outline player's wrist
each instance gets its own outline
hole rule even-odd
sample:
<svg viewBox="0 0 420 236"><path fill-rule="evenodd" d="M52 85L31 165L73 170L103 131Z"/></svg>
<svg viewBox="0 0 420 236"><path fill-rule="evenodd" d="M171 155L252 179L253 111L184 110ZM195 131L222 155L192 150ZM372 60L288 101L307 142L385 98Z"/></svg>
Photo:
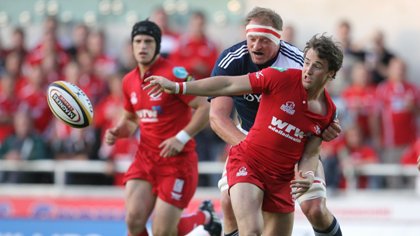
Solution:
<svg viewBox="0 0 420 236"><path fill-rule="evenodd" d="M184 144L186 144L192 137L184 130L180 130L182 131L179 131L175 137L177 140Z"/></svg>
<svg viewBox="0 0 420 236"><path fill-rule="evenodd" d="M176 82L175 85L175 94L186 94L187 89L187 85L186 82Z"/></svg>

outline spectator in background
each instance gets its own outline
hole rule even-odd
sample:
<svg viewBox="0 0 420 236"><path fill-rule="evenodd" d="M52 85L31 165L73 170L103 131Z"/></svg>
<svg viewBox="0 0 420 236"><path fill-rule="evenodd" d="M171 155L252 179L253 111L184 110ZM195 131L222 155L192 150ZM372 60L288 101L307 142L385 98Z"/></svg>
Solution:
<svg viewBox="0 0 420 236"><path fill-rule="evenodd" d="M381 155L383 163L400 163L400 159L404 150L417 139L416 138L418 128L416 122L419 109L419 105L420 97L418 88L413 84L407 81L406 74L407 70L405 62L400 58L393 58L390 62L388 69L388 78L377 86L376 95L377 104L375 114L375 118L373 134L375 139L375 143L378 149L382 151ZM401 178L391 177L387 179L387 186L393 188L399 188L404 187L401 182Z"/></svg>
<svg viewBox="0 0 420 236"><path fill-rule="evenodd" d="M12 134L14 130L13 125L13 117L17 109L18 105L18 100L15 93L15 81L12 77L6 74L1 77L0 82L0 147L1 147L5 139Z"/></svg>
<svg viewBox="0 0 420 236"><path fill-rule="evenodd" d="M14 133L7 137L4 143L0 148L0 159L17 161L26 160L34 160L49 159L50 155L47 146L42 138L33 127L33 122L30 114L25 110L21 110L14 114L13 122L14 126ZM22 172L12 172L5 172L0 174L0 182L13 183L35 183L50 182L51 180L46 176L39 173L33 174Z"/></svg>
<svg viewBox="0 0 420 236"><path fill-rule="evenodd" d="M166 58L167 57L174 51L177 46L179 38L179 33L173 30L169 22L168 16L164 8L162 7L157 7L153 12L150 18L150 20L156 23L160 28L162 32L162 37L161 48L160 52L161 56Z"/></svg>
<svg viewBox="0 0 420 236"><path fill-rule="evenodd" d="M344 128L349 125L358 124L361 130L362 134L364 138L363 143L372 142L372 117L374 113L375 103L375 87L371 83L371 79L370 74L365 64L359 62L354 64L351 73L351 84L343 90L341 96L344 102L346 111L344 114L349 117L341 119Z"/></svg>
<svg viewBox="0 0 420 236"><path fill-rule="evenodd" d="M21 59L23 61L24 61L27 55L28 51L25 44L26 38L25 39L25 34L22 28L18 27L15 27L12 33L12 41L11 39L12 46L6 50L7 52L7 54L13 53L17 53Z"/></svg>
<svg viewBox="0 0 420 236"><path fill-rule="evenodd" d="M171 60L176 64L182 65L196 80L210 76L213 67L218 56L218 50L216 44L210 40L206 33L206 26L207 22L205 14L200 11L195 11L191 15L186 33L180 37L179 42L176 48L169 58Z"/></svg>
<svg viewBox="0 0 420 236"><path fill-rule="evenodd" d="M118 73L125 74L132 70L136 65L136 62L134 57L132 53L132 49L131 40L129 39L124 42L124 43L122 51L118 59L118 66L119 70Z"/></svg>
<svg viewBox="0 0 420 236"><path fill-rule="evenodd" d="M385 43L385 36L383 32L379 30L374 32L372 39L372 47L367 53L366 58L366 62L372 74L372 82L376 85L383 81L387 76L387 68L391 60L391 59L395 57L393 53L388 49L386 48Z"/></svg>
<svg viewBox="0 0 420 236"><path fill-rule="evenodd" d="M282 36L282 40L288 43L296 46L295 37L295 30L294 26L290 25L287 25L283 27Z"/></svg>
<svg viewBox="0 0 420 236"><path fill-rule="evenodd" d="M105 48L106 40L106 36L103 30L93 30L89 32L87 40L87 48L89 53L93 60L93 65L94 73L98 78L102 80L106 80L109 76L117 72L117 67L116 60L106 52Z"/></svg>
<svg viewBox="0 0 420 236"><path fill-rule="evenodd" d="M78 23L80 24L75 25L72 30L72 41L70 46L66 50L69 55L74 60L76 59L78 54L83 51L87 51L87 38L90 30L88 26L82 23Z"/></svg>
<svg viewBox="0 0 420 236"><path fill-rule="evenodd" d="M19 91L17 96L20 101L19 106L19 110L22 107L27 110L29 114L33 120L34 124L34 128L39 134L43 136L47 134L48 128L51 122L52 118L52 114L49 108L45 95L47 85L45 75L42 66L39 64L34 64L29 67L27 82Z"/></svg>
<svg viewBox="0 0 420 236"><path fill-rule="evenodd" d="M77 57L77 62L70 63L70 65L65 70L64 79L77 85L83 90L90 99L94 107L98 102L99 102L101 98L105 96L108 91L106 89L106 80L100 79L94 71L94 60L92 56L88 52L84 51L79 53Z"/></svg>
<svg viewBox="0 0 420 236"><path fill-rule="evenodd" d="M15 81L15 87L17 94L27 82L27 78L25 76L22 72L23 70L24 58L23 58L16 52L11 52L6 56L5 61L5 67L4 74L6 74Z"/></svg>
<svg viewBox="0 0 420 236"><path fill-rule="evenodd" d="M176 65L183 66L195 79L199 79L209 77L212 69L218 56L218 50L215 43L210 40L206 34L206 17L204 13L200 11L194 11L190 17L188 27L185 34L180 37L178 46L174 52L168 57ZM200 161L216 161L219 152L223 151L224 145L223 141L211 130L210 126L208 126L195 136L197 143L196 149L198 153ZM219 177L215 176L200 176L200 185L215 186L217 183Z"/></svg>
<svg viewBox="0 0 420 236"><path fill-rule="evenodd" d="M344 133L344 143L338 149L338 158L341 164L341 168L345 177L348 179L353 177L354 173L354 168L364 165L369 164L379 163L379 159L377 154L373 147L368 145L364 144L363 133L359 126L356 124L347 128ZM357 182L357 186L352 186L359 188L365 188L376 189L381 187L381 179L377 176L360 176Z"/></svg>
<svg viewBox="0 0 420 236"><path fill-rule="evenodd" d="M337 95L341 94L342 90L350 84L351 79L351 70L355 62L365 62L365 53L362 49L362 47L358 45L353 42L352 33L351 23L346 20L341 20L337 25L336 32L336 36L337 40L341 43L344 53L344 60L342 69L338 73L337 78L341 78L333 85L328 87L328 91L332 93L333 95Z"/></svg>
<svg viewBox="0 0 420 236"><path fill-rule="evenodd" d="M37 64L41 63L46 57L52 54L56 54L55 55L60 71L70 59L60 42L59 43L57 29L58 31L58 23L55 17L50 16L46 18L44 22L44 26L43 31L42 38L38 44L29 52L27 59L28 64Z"/></svg>

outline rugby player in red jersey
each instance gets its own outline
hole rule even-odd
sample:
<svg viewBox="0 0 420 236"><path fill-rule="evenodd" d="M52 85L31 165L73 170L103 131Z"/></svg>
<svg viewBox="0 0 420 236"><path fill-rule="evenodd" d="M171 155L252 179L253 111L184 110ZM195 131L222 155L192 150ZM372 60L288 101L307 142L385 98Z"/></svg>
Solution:
<svg viewBox="0 0 420 236"><path fill-rule="evenodd" d="M209 105L205 98L191 96L162 94L158 96L150 96L143 88L145 84L144 78L154 75L164 76L175 82L184 82L190 77L184 68L175 66L159 55L161 38L161 31L155 23L146 20L136 23L133 27L131 35L132 39L133 53L138 65L135 69L125 75L123 82L124 112L121 119L116 126L107 130L105 134L105 143L113 145L116 139L131 136L139 126L140 132L140 142L133 162L125 175L126 193L126 223L130 236L143 236L148 235L146 224L153 210L152 229L153 235L184 235L190 232L195 226L202 225L212 236L221 234L221 223L215 213L211 202L205 201L198 212L184 217L181 216L183 208L187 206L195 192L198 180L197 154L195 150L195 142L191 138L207 125L209 109Z"/></svg>
<svg viewBox="0 0 420 236"><path fill-rule="evenodd" d="M297 198L310 188L314 179L314 173L317 168L321 142L321 132L334 120L336 109L330 97L325 89L326 84L333 79L340 68L343 60L343 54L340 48L327 36L313 36L307 43L304 52L304 61L303 70L271 67L247 75L237 76L220 76L210 79L203 79L199 81L176 83L159 76L152 76L145 81L151 83L143 89L151 89L148 93L152 96L159 96L163 92L189 94L205 96L232 95L252 93L262 93L259 110L254 124L245 139L231 149L227 166L229 189L233 208L238 225L239 233L245 235L275 235L292 235L294 204L292 195ZM296 180L293 180L295 173L294 169L296 162L298 170Z"/></svg>

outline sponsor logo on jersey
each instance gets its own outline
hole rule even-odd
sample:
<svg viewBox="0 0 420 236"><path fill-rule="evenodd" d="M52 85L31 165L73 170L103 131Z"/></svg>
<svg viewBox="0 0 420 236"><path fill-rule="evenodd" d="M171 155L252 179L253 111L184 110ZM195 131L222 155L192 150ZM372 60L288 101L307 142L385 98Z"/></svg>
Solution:
<svg viewBox="0 0 420 236"><path fill-rule="evenodd" d="M176 200L180 200L182 198L182 194L183 188L185 181L182 179L175 179L174 186L173 184L173 189L171 193L171 197Z"/></svg>
<svg viewBox="0 0 420 236"><path fill-rule="evenodd" d="M255 101L259 103L261 98L261 94L244 94L243 97L246 101L251 102L255 102Z"/></svg>
<svg viewBox="0 0 420 236"><path fill-rule="evenodd" d="M133 105L137 104L138 101L137 96L135 92L132 92L130 95L130 101L132 105L133 103Z"/></svg>
<svg viewBox="0 0 420 236"><path fill-rule="evenodd" d="M279 108L288 114L293 115L295 112L294 107L295 109L295 105L294 102L289 101L284 104Z"/></svg>
<svg viewBox="0 0 420 236"><path fill-rule="evenodd" d="M241 167L236 174L236 176L247 176L248 172L247 174L247 170L246 167Z"/></svg>
<svg viewBox="0 0 420 236"><path fill-rule="evenodd" d="M149 95L149 100L152 101L158 101L162 99L162 95L163 93L159 94L157 96L153 95Z"/></svg>
<svg viewBox="0 0 420 236"><path fill-rule="evenodd" d="M283 121L273 116L272 119L271 124L267 127L271 130L278 134L282 135L282 136L291 140L298 143L301 143L305 135L304 132L300 130L300 129L293 125Z"/></svg>
<svg viewBox="0 0 420 236"><path fill-rule="evenodd" d="M141 109L142 110L138 110L136 113L140 119L141 122L156 122L158 121L157 116L158 116L158 112L157 110Z"/></svg>
<svg viewBox="0 0 420 236"><path fill-rule="evenodd" d="M173 70L173 74L176 78L181 79L186 79L188 77L188 73L184 67L174 67Z"/></svg>

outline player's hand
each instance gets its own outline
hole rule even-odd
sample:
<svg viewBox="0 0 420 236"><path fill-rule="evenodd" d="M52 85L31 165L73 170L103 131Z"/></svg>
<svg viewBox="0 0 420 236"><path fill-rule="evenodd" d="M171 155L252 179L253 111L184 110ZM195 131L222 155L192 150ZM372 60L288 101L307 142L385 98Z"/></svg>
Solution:
<svg viewBox="0 0 420 236"><path fill-rule="evenodd" d="M322 135L322 139L325 141L330 141L338 137L342 130L338 119L336 119L323 131Z"/></svg>
<svg viewBox="0 0 420 236"><path fill-rule="evenodd" d="M162 92L173 94L179 92L179 88L178 86L178 91L176 91L176 83L169 80L164 77L160 76L151 76L147 78L146 77L145 82L150 82L143 88L144 90L151 89L148 93L149 96L156 97L162 94Z"/></svg>
<svg viewBox="0 0 420 236"><path fill-rule="evenodd" d="M165 157L169 157L178 155L183 149L184 148L184 144L174 137L170 137L172 138L167 139L160 144L159 147L160 148L161 148L160 156Z"/></svg>
<svg viewBox="0 0 420 236"><path fill-rule="evenodd" d="M292 190L291 194L292 194L293 199L297 199L298 198L306 192L311 186L314 180L314 172L310 171L306 172L307 173L302 173L302 171L300 171L295 175L295 179L291 181L291 185L290 186Z"/></svg>
<svg viewBox="0 0 420 236"><path fill-rule="evenodd" d="M118 137L118 130L115 128L109 128L111 129L107 129L105 133L105 143L109 145L113 145L116 141Z"/></svg>

